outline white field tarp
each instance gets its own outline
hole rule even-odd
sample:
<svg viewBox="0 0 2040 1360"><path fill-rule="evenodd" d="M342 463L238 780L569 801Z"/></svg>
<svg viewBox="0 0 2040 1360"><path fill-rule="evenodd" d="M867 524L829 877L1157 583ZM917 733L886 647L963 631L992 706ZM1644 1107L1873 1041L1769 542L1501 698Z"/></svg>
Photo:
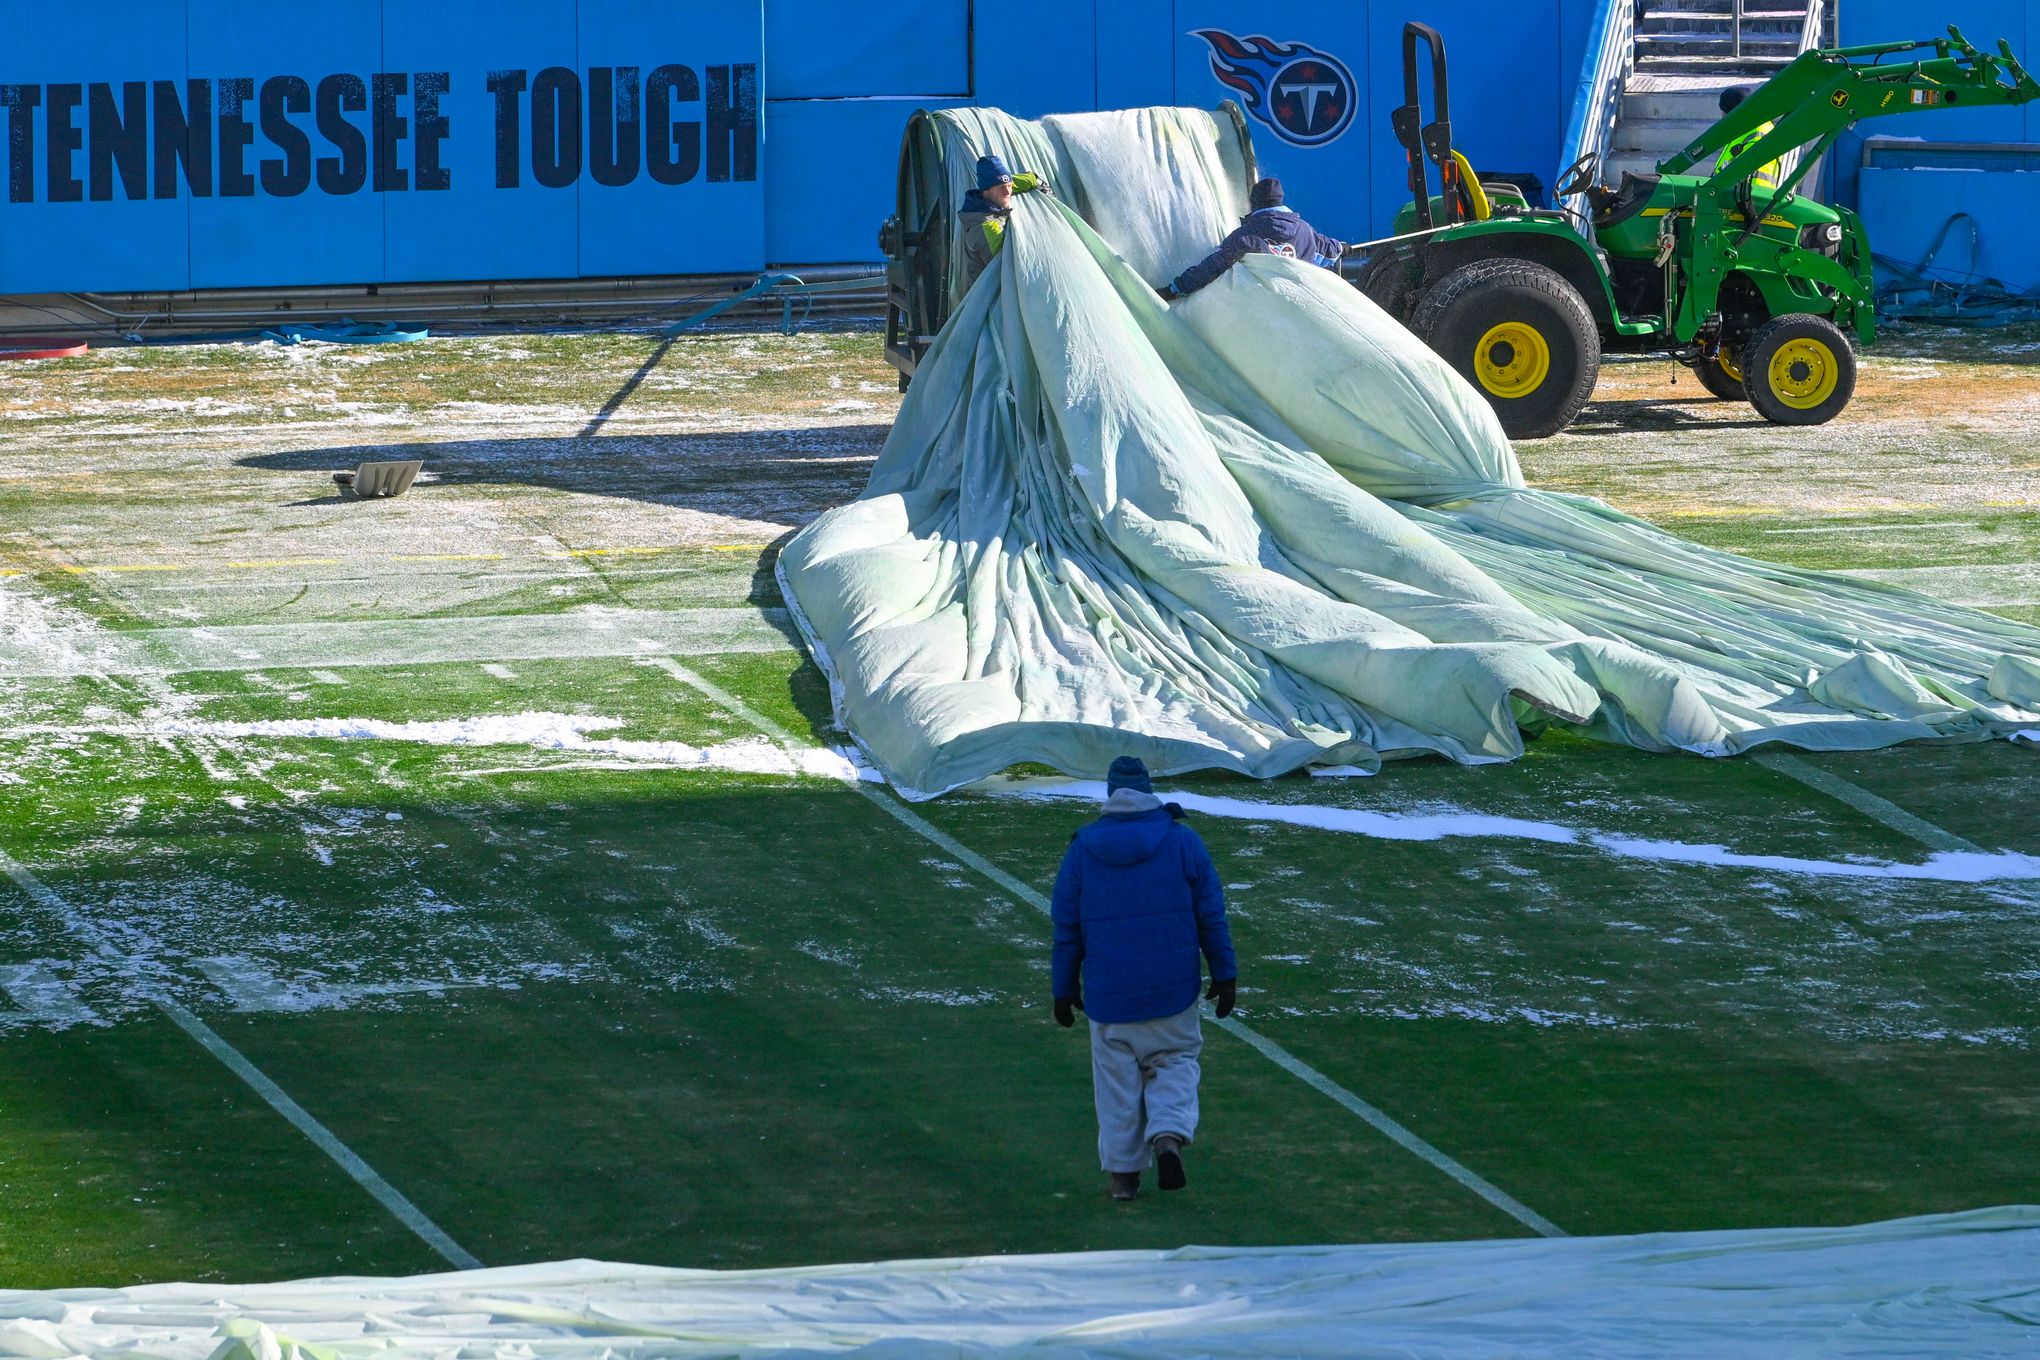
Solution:
<svg viewBox="0 0 2040 1360"><path fill-rule="evenodd" d="M778 567L791 608L831 682L839 720L902 794L926 798L1027 760L1093 776L1119 753L1141 754L1159 774L1214 767L1267 777L1312 764L1376 766L1382 757L1434 753L1468 764L1511 759L1549 723L1655 751L1729 755L1769 742L1826 750L2002 735L2040 723L2040 630L1889 587L1755 561L1686 542L1593 500L1526 488L1512 448L1486 404L1452 369L1335 274L1278 257L1251 257L1173 308L1151 290L1213 247L1244 211L1247 171L1228 128L1201 110L1155 109L1016 120L989 109L935 114L956 199L981 151L1048 175L1057 196L1022 195L1003 251L958 306L920 367L863 496L825 514L788 544Z"/></svg>
<svg viewBox="0 0 2040 1360"><path fill-rule="evenodd" d="M1014 1256L719 1273L575 1261L399 1279L338 1278L266 1285L172 1284L119 1289L0 1293L0 1357L37 1360L664 1360L858 1355L887 1360L1302 1358L1349 1360L1722 1360L1723 1356L1965 1359L2032 1355L2040 1339L2040 1208L2011 1207L1850 1227L1402 1245Z"/></svg>

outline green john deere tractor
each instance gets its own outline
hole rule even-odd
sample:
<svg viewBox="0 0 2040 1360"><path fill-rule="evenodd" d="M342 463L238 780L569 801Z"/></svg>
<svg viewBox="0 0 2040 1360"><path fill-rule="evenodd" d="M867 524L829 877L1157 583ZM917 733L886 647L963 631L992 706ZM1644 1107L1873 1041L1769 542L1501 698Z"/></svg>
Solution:
<svg viewBox="0 0 2040 1360"><path fill-rule="evenodd" d="M1843 131L1863 117L1939 108L2020 104L2040 95L2040 87L2001 41L1997 55L1979 51L1951 26L1947 39L1805 51L1651 176L1625 172L1617 188L1597 183L1598 155L1589 153L1566 170L1556 190L1560 200L1582 195L1591 209L1591 227L1570 212L1533 209L1513 186L1483 182L1451 141L1443 40L1433 28L1411 22L1403 33L1405 100L1390 121L1409 158L1412 201L1398 216L1392 236L1369 245L1358 285L1484 391L1512 438L1546 437L1570 424L1593 392L1602 354L1668 352L1718 397L1748 400L1766 419L1783 424L1823 424L1848 404L1856 379L1850 331L1867 343L1875 325L1870 246L1857 214L1801 197L1794 189ZM1429 44L1436 118L1420 121L1417 42ZM1772 164L1803 148L1794 168L1768 186ZM1429 193L1427 163L1438 168L1441 193Z"/></svg>

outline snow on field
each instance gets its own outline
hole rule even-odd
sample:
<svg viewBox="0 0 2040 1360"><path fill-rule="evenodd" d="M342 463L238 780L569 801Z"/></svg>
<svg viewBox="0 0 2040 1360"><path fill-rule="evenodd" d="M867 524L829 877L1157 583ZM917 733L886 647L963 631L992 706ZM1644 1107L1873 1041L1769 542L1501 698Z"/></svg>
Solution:
<svg viewBox="0 0 2040 1360"><path fill-rule="evenodd" d="M1709 867L1766 870L1789 874L1847 878L1921 880L1966 884L2040 878L2040 858L2014 853L1937 852L1918 864L1871 860L1826 860L1735 852L1721 845L1625 836L1548 821L1537 821L1458 810L1404 813L1304 804L1275 803L1188 793L1158 792L1164 800L1205 815L1280 824L1395 841L1431 841L1449 838L1487 838L1589 847L1617 857ZM1103 782L1055 779L1004 779L977 784L975 791L1006 797L1102 801L1106 791Z"/></svg>
<svg viewBox="0 0 2040 1360"><path fill-rule="evenodd" d="M437 721L393 721L354 717L338 717L240 722L214 722L180 719L153 724L71 730L142 737L259 738L392 741L448 746L520 746L611 758L636 764L685 769L706 769L755 774L812 776L851 782L880 778L853 751L841 748L785 748L762 736L701 747L678 741L643 741L590 737L590 733L621 727L620 719L545 712L522 713Z"/></svg>

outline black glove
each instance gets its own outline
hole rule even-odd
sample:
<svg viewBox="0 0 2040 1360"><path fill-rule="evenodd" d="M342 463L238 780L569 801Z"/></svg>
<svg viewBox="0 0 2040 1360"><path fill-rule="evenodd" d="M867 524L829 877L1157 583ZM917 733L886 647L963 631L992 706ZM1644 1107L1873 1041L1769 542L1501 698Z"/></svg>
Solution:
<svg viewBox="0 0 2040 1360"><path fill-rule="evenodd" d="M1237 978L1230 978L1222 980L1212 980L1206 994L1206 999L1216 1002L1215 1013L1217 1018L1223 1019L1229 1016L1235 1008L1236 1000Z"/></svg>
<svg viewBox="0 0 2040 1360"><path fill-rule="evenodd" d="M1074 1011L1083 1009L1081 997L1056 997L1053 1003L1054 1018L1061 1027L1070 1028L1074 1023Z"/></svg>
<svg viewBox="0 0 2040 1360"><path fill-rule="evenodd" d="M1160 298L1166 303L1176 301L1181 295L1171 283L1163 287L1159 292Z"/></svg>

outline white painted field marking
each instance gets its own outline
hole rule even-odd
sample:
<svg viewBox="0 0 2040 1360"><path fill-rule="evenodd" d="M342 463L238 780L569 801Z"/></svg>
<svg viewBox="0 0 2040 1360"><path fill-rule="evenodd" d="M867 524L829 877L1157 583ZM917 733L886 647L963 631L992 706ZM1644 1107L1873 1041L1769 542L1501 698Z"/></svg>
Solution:
<svg viewBox="0 0 2040 1360"><path fill-rule="evenodd" d="M515 681L518 677L510 668L499 663L486 663L481 667L484 672L498 679L506 681Z"/></svg>
<svg viewBox="0 0 2040 1360"><path fill-rule="evenodd" d="M1549 1238L1568 1235L1560 1228L1386 1114L1242 1022L1230 1017L1212 1022L1392 1140L1535 1233ZM1011 894L1046 914L1052 909L1047 897L908 809L892 792L859 782L851 786L901 824ZM667 657L647 661L682 683L731 710L780 743L794 749L805 745L772 719L754 710L736 695Z"/></svg>
<svg viewBox="0 0 2040 1360"><path fill-rule="evenodd" d="M1830 524L1765 529L1760 531L1767 535L1817 535L1892 532L1949 527L1973 528L1977 526L1976 520L1944 520L1907 523L1889 523L1869 525L1853 525L1843 520Z"/></svg>
<svg viewBox="0 0 2040 1360"><path fill-rule="evenodd" d="M344 678L332 670L319 669L310 672L310 678L317 683L332 686L343 686L348 683Z"/></svg>
<svg viewBox="0 0 2040 1360"><path fill-rule="evenodd" d="M80 999L74 984L56 974L56 960L34 960L26 963L0 966L0 990L34 1021L61 1030L77 1024L98 1024L101 1019Z"/></svg>
<svg viewBox="0 0 2040 1360"><path fill-rule="evenodd" d="M1797 756L1780 751L1757 751L1748 757L1756 763L1847 804L1889 828L1938 851L1958 853L1987 853L1974 843L1950 832L1847 780L1820 769Z"/></svg>
<svg viewBox="0 0 2040 1360"><path fill-rule="evenodd" d="M147 983L139 993L179 1028L254 1090L269 1106L301 1132L394 1217L452 1265L460 1269L478 1269L482 1265L369 1164L301 1106L272 1079L188 1009ZM98 956L121 966L133 961L112 944L91 918L72 906L4 850L0 848L0 870Z"/></svg>

